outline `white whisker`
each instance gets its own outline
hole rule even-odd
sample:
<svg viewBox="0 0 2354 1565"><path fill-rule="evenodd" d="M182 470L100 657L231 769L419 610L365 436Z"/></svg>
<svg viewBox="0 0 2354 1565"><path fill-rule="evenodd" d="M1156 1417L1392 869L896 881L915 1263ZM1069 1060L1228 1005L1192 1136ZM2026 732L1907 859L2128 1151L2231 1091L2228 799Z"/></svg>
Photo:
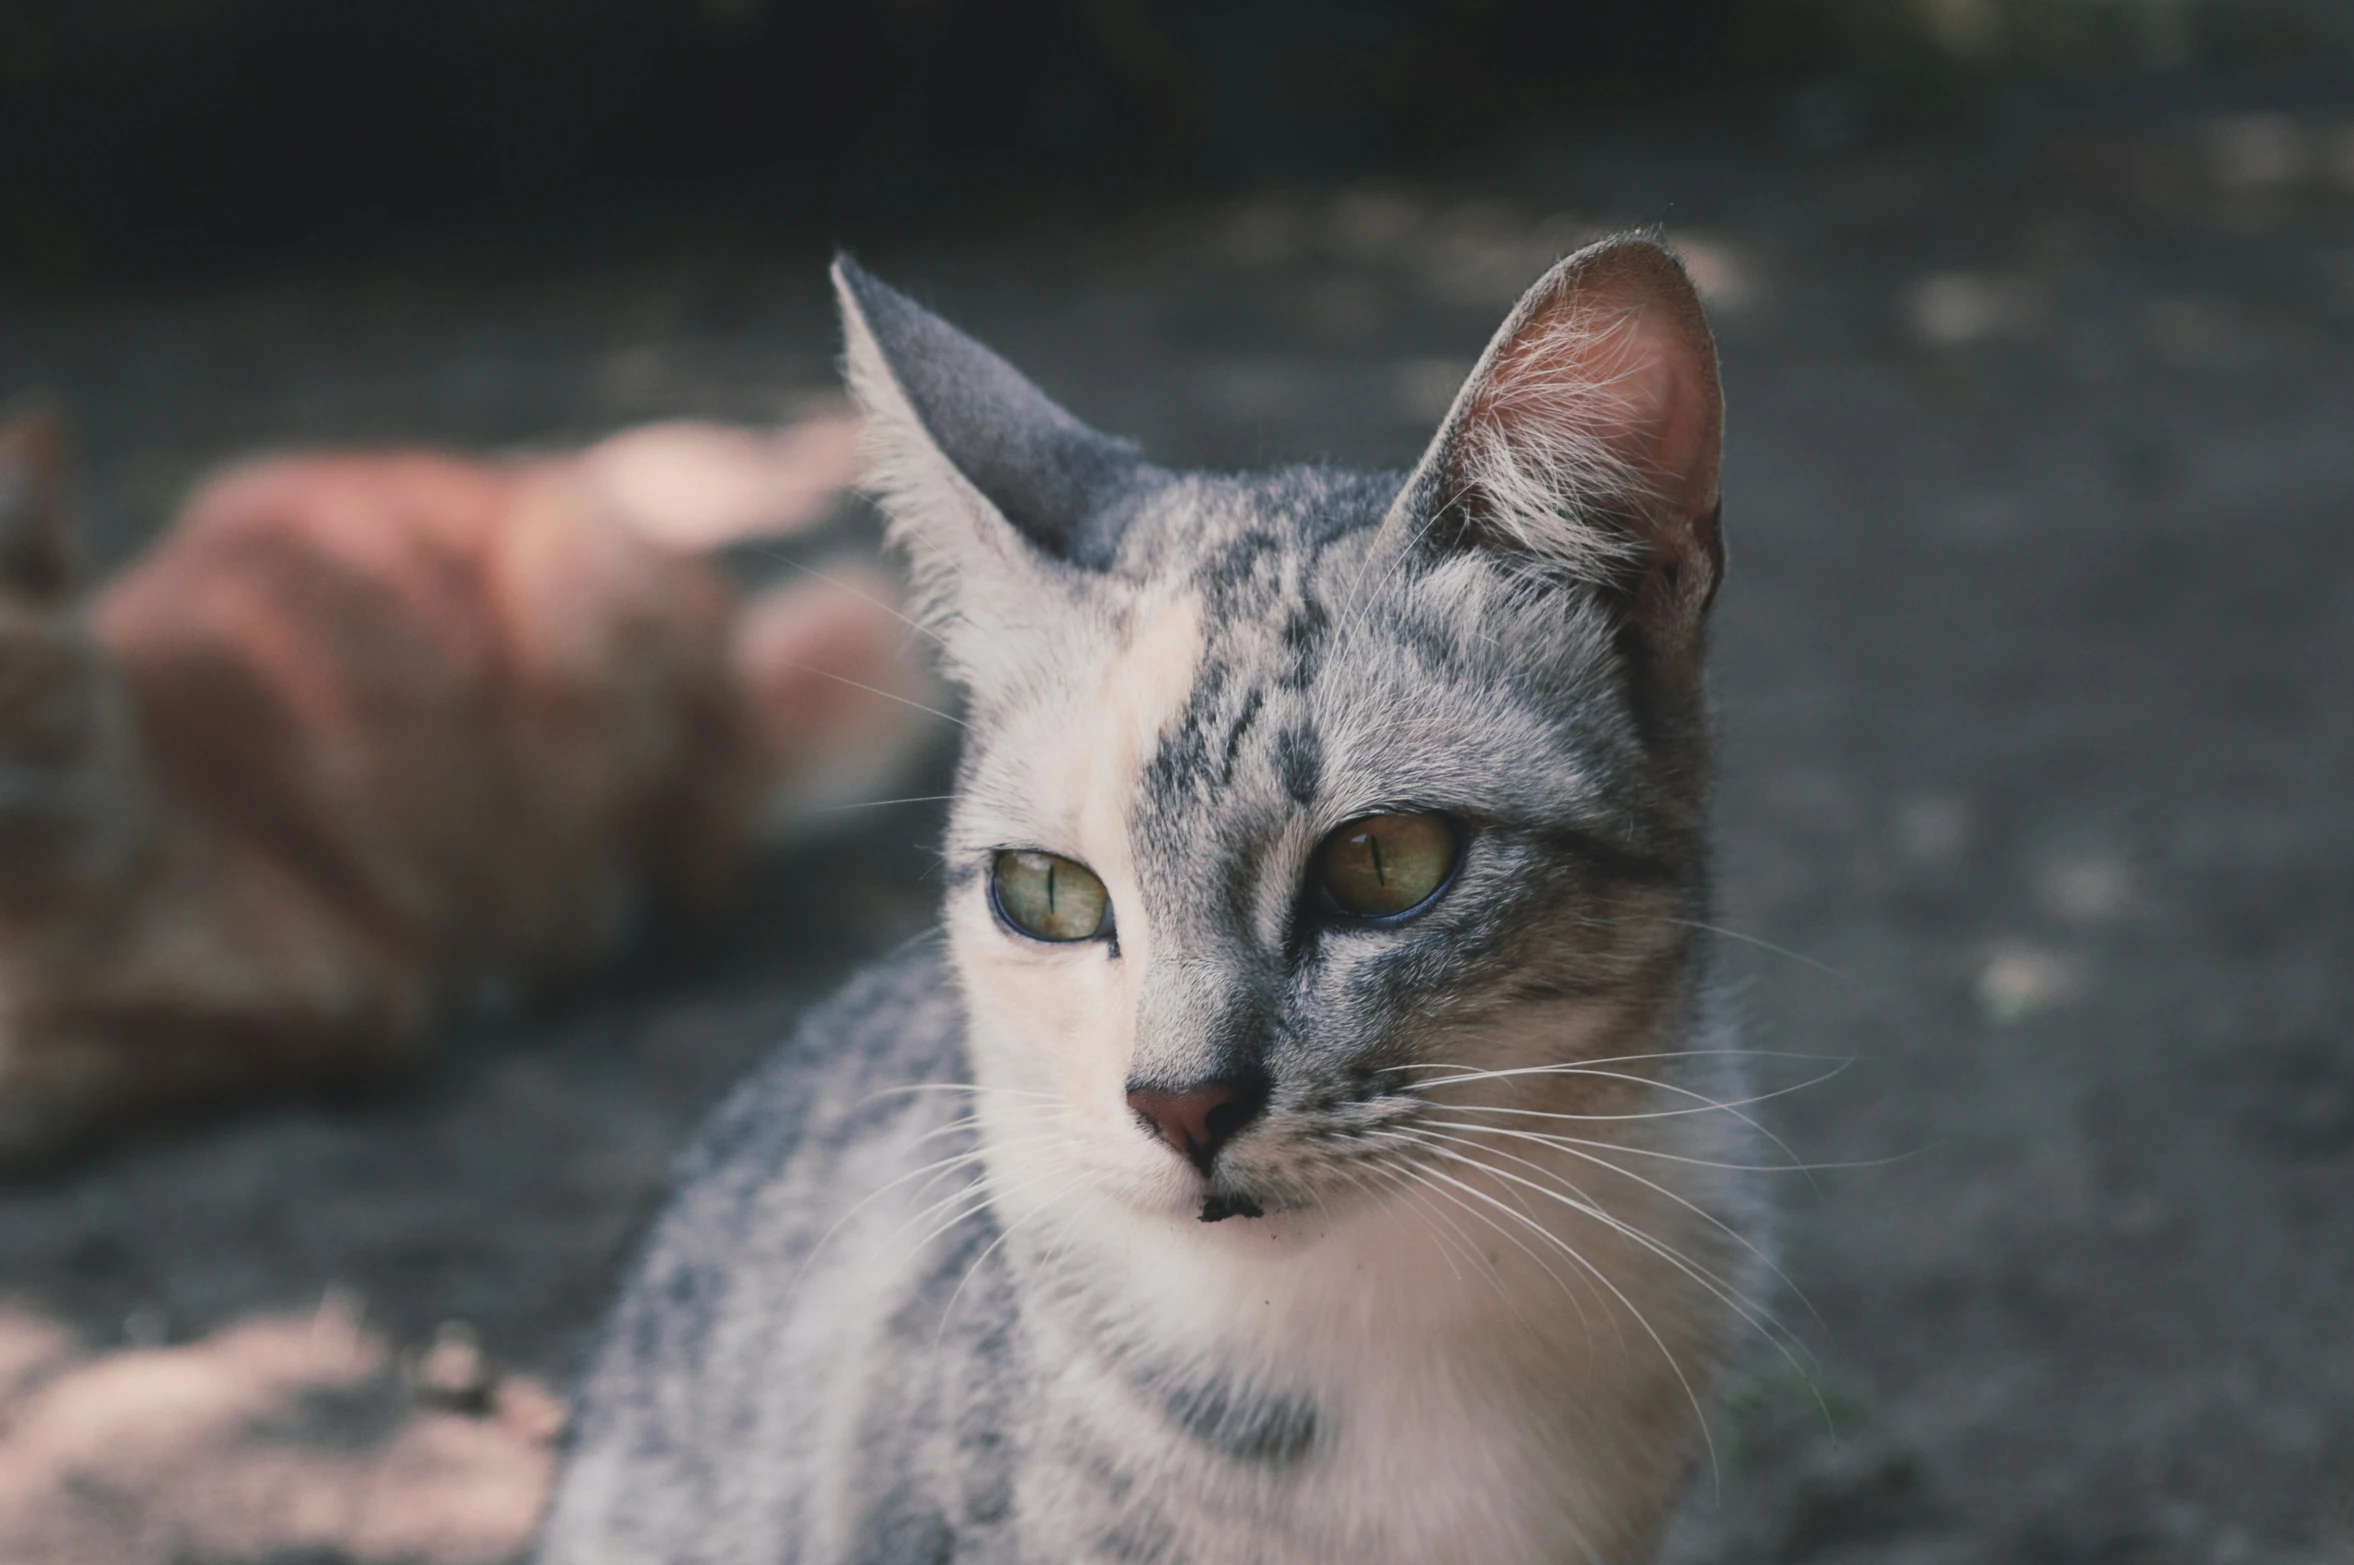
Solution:
<svg viewBox="0 0 2354 1565"><path fill-rule="evenodd" d="M1541 1254L1531 1248L1515 1233L1484 1212L1465 1203L1460 1196L1431 1182L1436 1171L1416 1166L1408 1170L1411 1177L1428 1182L1433 1193L1446 1199L1463 1211L1487 1224L1531 1259L1563 1292L1577 1312L1592 1345L1591 1319L1569 1284ZM1388 1139L1407 1141L1419 1151L1435 1151L1419 1133L1407 1129L1381 1133ZM1524 1207L1514 1214L1525 1223L1542 1227L1532 1213ZM1622 1350L1625 1346L1622 1327L1612 1317L1613 1331L1619 1336ZM1599 1305L1602 1297L1580 1273L1580 1277Z"/></svg>
<svg viewBox="0 0 2354 1565"><path fill-rule="evenodd" d="M786 660L776 665L821 677L900 704L941 719L962 728L970 727L965 721L946 712L888 690L811 665Z"/></svg>
<svg viewBox="0 0 2354 1565"><path fill-rule="evenodd" d="M915 1199L922 1200L939 1180L958 1168L979 1164L987 1155L987 1148L977 1147L905 1172L876 1188L844 1211L811 1246L796 1274L796 1281L830 1240L859 1213L892 1190L915 1179L931 1176L915 1191ZM969 1128L969 1122L958 1122L918 1136L911 1145L957 1130ZM1043 1132L1037 1135L1012 1140L1005 1145L1018 1146L1053 1139L1057 1132ZM883 1241L887 1244L908 1226L924 1220L936 1207L926 1207Z"/></svg>
<svg viewBox="0 0 2354 1565"><path fill-rule="evenodd" d="M1442 1151L1438 1154L1487 1168L1492 1174L1560 1202L1621 1234L1667 1261L1740 1315L1747 1322L1790 1357L1792 1349L1783 1342L1789 1331L1765 1306L1740 1292L1728 1279L1672 1246L1603 1208L1591 1194L1564 1175L1524 1157L1497 1149L1488 1149L1509 1160L1555 1179L1571 1194L1565 1195L1467 1154ZM1478 1147L1481 1143L1442 1134L1437 1138L1457 1145ZM1717 1222L1698 1207L1662 1190L1697 1214ZM1794 1367L1805 1369L1792 1357Z"/></svg>
<svg viewBox="0 0 2354 1565"><path fill-rule="evenodd" d="M1573 1066L1598 1066L1700 1058L1787 1059L1823 1063L1854 1064L1855 1056L1732 1047L1728 1048L1660 1050L1558 1062L1531 1068L1539 1070ZM1482 1068L1450 1061L1417 1061L1377 1068L1377 1074L1411 1070L1443 1070L1485 1074Z"/></svg>
<svg viewBox="0 0 2354 1565"><path fill-rule="evenodd" d="M936 1351L955 1308L969 1282L983 1264L1024 1224L1040 1214L1035 1212L1010 1224L1001 1222L999 1233L964 1270L942 1311L935 1333L934 1347ZM1063 1160L1049 1160L1051 1166L1036 1176L1013 1188L1005 1194L1015 1194L1071 1172ZM998 1197L993 1193L989 1205L996 1205Z"/></svg>
<svg viewBox="0 0 2354 1565"><path fill-rule="evenodd" d="M1546 1226L1476 1187L1433 1169L1425 1172L1520 1221L1557 1248L1587 1276L1611 1294L1634 1319L1660 1352L1678 1381L1695 1416L1704 1445L1708 1451L1712 1472L1721 1484L1721 1470L1704 1407L1684 1367L1650 1320L1600 1268Z"/></svg>
<svg viewBox="0 0 2354 1565"><path fill-rule="evenodd" d="M1621 1123L1684 1117L1723 1112L1755 1132L1783 1153L1793 1167L1804 1173L1804 1165L1787 1143L1743 1109L1825 1083L1848 1068L1844 1063L1805 1082L1729 1101L1720 1101L1681 1084L1576 1065L1533 1066L1459 1075L1417 1085L1424 1087L1454 1085L1470 1081L1549 1076L1580 1076L1658 1089L1694 1101L1694 1107L1608 1115L1517 1108L1505 1105L1449 1103L1443 1106L1455 1112L1497 1113L1559 1121L1590 1123Z"/></svg>
<svg viewBox="0 0 2354 1565"><path fill-rule="evenodd" d="M888 799L862 800L817 807L807 810L806 814L820 814L892 806L924 804L953 801L954 795L936 795Z"/></svg>
<svg viewBox="0 0 2354 1565"><path fill-rule="evenodd" d="M890 604L863 591L854 585L792 557L789 553L773 545L753 545L750 551L762 557L774 560L845 592L889 614L907 627L943 646L945 642L936 632Z"/></svg>
<svg viewBox="0 0 2354 1565"><path fill-rule="evenodd" d="M1678 918L1668 921L1678 925L1740 942L1796 962L1849 984L1861 984L1859 979L1822 961L1758 937L1702 921Z"/></svg>
<svg viewBox="0 0 2354 1565"><path fill-rule="evenodd" d="M1814 1356L1773 1310L1734 1287L1731 1282L1655 1236L1605 1210L1594 1197L1558 1171L1497 1148L1501 1155L1560 1182L1577 1197L1576 1201L1532 1185L1541 1192L1606 1225L1669 1262L1727 1306L1769 1342L1809 1388L1828 1425L1832 1415L1811 1367ZM1798 1298L1820 1326L1828 1327L1812 1304L1772 1259L1740 1233L1681 1196L1616 1165L1581 1153L1589 1162L1642 1182L1701 1216L1744 1247ZM1529 1182L1475 1158L1452 1155L1519 1184ZM1454 1137L1445 1137L1462 1145L1477 1145Z"/></svg>

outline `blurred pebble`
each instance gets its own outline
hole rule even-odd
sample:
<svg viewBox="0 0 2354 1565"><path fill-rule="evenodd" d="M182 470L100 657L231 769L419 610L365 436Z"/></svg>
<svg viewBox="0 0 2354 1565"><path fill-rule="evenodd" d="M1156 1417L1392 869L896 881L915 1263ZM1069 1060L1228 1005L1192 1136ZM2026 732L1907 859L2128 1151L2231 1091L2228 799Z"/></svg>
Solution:
<svg viewBox="0 0 2354 1565"><path fill-rule="evenodd" d="M1343 193L1334 199L1327 218L1330 235L1339 248L1358 257L1378 257L1392 252L1425 222L1426 214L1421 204L1409 194L1381 189L1361 189Z"/></svg>
<svg viewBox="0 0 2354 1565"><path fill-rule="evenodd" d="M1899 810L1896 822L1897 837L1904 852L1914 860L1928 864L1952 863L1965 851L1973 834L1972 812L1966 800L1950 795L1922 795L1906 801Z"/></svg>
<svg viewBox="0 0 2354 1565"><path fill-rule="evenodd" d="M153 1303L143 1303L133 1307L125 1316L123 1324L124 1341L131 1347L143 1349L161 1347L170 1339L169 1319L161 1306Z"/></svg>
<svg viewBox="0 0 2354 1565"><path fill-rule="evenodd" d="M2007 29L2004 15L1993 0L1922 0L1914 7L1920 22L1933 41L1949 55L1971 64L1988 64L2002 57L2005 51Z"/></svg>
<svg viewBox="0 0 2354 1565"><path fill-rule="evenodd" d="M2033 327L2039 312L2031 292L2019 282L1982 273L1953 271L1929 274L1917 280L1904 298L1905 322L1917 340L1932 347L1958 347L2021 333Z"/></svg>
<svg viewBox="0 0 2354 1565"><path fill-rule="evenodd" d="M2287 115L2266 113L2216 117L2205 123L2200 137L2209 168L2218 185L2236 191L2272 189L2296 183L2305 173L2307 162L2305 143L2297 125Z"/></svg>
<svg viewBox="0 0 2354 1565"><path fill-rule="evenodd" d="M420 1401L452 1411L480 1414L491 1410L498 1377L474 1327L464 1321L450 1321L438 1328L433 1342L411 1362L409 1377L411 1386Z"/></svg>
<svg viewBox="0 0 2354 1565"><path fill-rule="evenodd" d="M1984 965L1974 987L1974 996L1982 1015L1998 1025L2010 1025L2078 998L2084 986L2081 970L2075 962L2057 953L2033 947L2015 946L1998 949Z"/></svg>
<svg viewBox="0 0 2354 1565"><path fill-rule="evenodd" d="M2123 863L2111 858L2095 857L2072 860L2053 866L2043 878L2040 890L2047 905L2062 917L2081 922L2110 920L2123 910L2131 891L2130 875Z"/></svg>
<svg viewBox="0 0 2354 1565"><path fill-rule="evenodd" d="M1761 300L1762 291L1755 266L1739 248L1725 241L1707 236L1677 234L1671 243L1707 307L1725 315L1740 315L1753 309Z"/></svg>

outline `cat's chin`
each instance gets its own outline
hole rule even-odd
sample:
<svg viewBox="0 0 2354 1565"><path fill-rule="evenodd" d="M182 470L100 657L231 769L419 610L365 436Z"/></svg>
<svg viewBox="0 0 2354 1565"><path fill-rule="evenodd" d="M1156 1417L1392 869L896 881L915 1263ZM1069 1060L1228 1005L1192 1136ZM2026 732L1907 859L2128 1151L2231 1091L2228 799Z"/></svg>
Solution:
<svg viewBox="0 0 2354 1565"><path fill-rule="evenodd" d="M1383 1204L1377 1193L1369 1193L1360 1179L1335 1188L1292 1171L1268 1177L1217 1177L1206 1180L1188 1171L1182 1180L1157 1181L1134 1191L1133 1204L1159 1219L1180 1224L1192 1232L1229 1237L1286 1237L1304 1233L1322 1233L1354 1221Z"/></svg>

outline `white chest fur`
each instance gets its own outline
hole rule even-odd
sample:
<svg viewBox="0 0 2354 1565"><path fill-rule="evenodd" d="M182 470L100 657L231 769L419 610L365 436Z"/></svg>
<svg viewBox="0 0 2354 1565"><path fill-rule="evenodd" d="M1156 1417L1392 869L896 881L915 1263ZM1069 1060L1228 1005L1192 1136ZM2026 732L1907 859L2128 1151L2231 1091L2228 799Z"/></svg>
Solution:
<svg viewBox="0 0 2354 1565"><path fill-rule="evenodd" d="M1401 1197L1330 1229L1302 1214L1214 1225L1149 1225L1098 1207L1092 1220L1066 1213L1062 1264L1091 1268L1092 1319L1050 1322L1039 1348L1055 1363L1056 1401L1152 1481L1161 1524L1179 1539L1179 1557L1283 1565L1469 1560L1492 1564L1643 1558L1699 1445L1696 1397L1704 1394L1722 1311L1682 1273L1599 1222L1555 1216L1473 1186L1450 1208ZM1171 1417L1169 1387L1238 1404L1253 1398L1312 1410L1314 1438L1283 1460L1219 1450ZM1661 1238L1682 1248L1694 1236L1672 1231Z"/></svg>

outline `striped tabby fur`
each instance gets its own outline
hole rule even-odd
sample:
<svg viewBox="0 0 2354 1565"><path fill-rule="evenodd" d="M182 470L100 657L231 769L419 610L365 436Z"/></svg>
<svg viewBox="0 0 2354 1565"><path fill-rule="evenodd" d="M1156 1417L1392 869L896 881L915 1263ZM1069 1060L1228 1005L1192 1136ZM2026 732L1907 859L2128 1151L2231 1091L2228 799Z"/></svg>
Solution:
<svg viewBox="0 0 2354 1565"><path fill-rule="evenodd" d="M1242 477L1170 471L1077 422L985 349L846 262L838 270L852 384L868 415L874 474L971 721L947 842L943 928L823 1007L705 1130L603 1339L542 1551L547 1565L707 1562L1246 1565L1644 1560L1703 1449L1702 1409L1758 1286L1741 1055L1709 978L1702 630L1720 575L1715 353L1690 285L1665 250L1627 237L1573 255L1537 284L1500 331L1421 464L1408 475L1296 469ZM1395 927L1334 923L1302 894L1311 849L1341 822L1397 809L1446 812L1463 830L1461 868L1427 913ZM991 912L989 864L1001 848L1045 849L1093 868L1117 911L1113 938L1050 946L1016 935ZM1265 1103L1202 1171L1154 1136L1125 1093L1216 1078L1260 1082Z"/></svg>

